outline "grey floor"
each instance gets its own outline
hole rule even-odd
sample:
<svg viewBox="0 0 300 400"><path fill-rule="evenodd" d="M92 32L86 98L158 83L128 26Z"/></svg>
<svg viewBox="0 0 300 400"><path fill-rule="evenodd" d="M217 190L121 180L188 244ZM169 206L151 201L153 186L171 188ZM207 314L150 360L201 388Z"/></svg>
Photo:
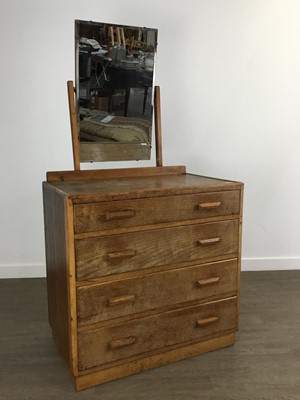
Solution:
<svg viewBox="0 0 300 400"><path fill-rule="evenodd" d="M300 271L284 271L279 272L242 272L242 291L240 329L234 346L199 356L75 393L68 372L58 355L51 338L51 334L47 321L46 284L44 279L28 279L0 280L0 400L33 400L37 399L54 400L84 399L115 400L135 399L144 400L152 399L173 400L181 399L222 400L252 400L256 399L271 400L300 400Z"/></svg>

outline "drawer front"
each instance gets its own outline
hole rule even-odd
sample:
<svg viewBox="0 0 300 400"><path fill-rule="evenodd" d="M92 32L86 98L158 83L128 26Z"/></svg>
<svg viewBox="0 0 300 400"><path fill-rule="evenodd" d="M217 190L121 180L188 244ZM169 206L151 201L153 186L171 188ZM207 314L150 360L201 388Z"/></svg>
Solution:
<svg viewBox="0 0 300 400"><path fill-rule="evenodd" d="M208 337L217 336L223 332L236 330L236 298L229 299L185 308L131 321L126 323L113 325L103 328L80 333L78 335L78 350L79 370L82 370L124 359L171 346L195 340L203 340Z"/></svg>
<svg viewBox="0 0 300 400"><path fill-rule="evenodd" d="M74 206L74 215L75 233L91 232L94 231L161 223L211 217L216 216L238 214L240 206L240 192L237 190L229 191L197 194L195 195L185 195L158 197L143 199L105 202L90 204L79 204Z"/></svg>
<svg viewBox="0 0 300 400"><path fill-rule="evenodd" d="M97 284L89 286L85 286L77 288L77 306L78 322L79 326L85 325L158 308L182 303L190 301L201 300L216 296L229 297L237 294L237 285L238 269L236 260L220 262L194 266L151 274L137 278L126 279L114 282Z"/></svg>
<svg viewBox="0 0 300 400"><path fill-rule="evenodd" d="M209 257L228 255L235 257L238 253L238 239L239 227L238 220L201 224L139 232L105 236L94 238L75 240L75 252L77 271L77 279L90 279L102 276L152 267L205 259Z"/></svg>

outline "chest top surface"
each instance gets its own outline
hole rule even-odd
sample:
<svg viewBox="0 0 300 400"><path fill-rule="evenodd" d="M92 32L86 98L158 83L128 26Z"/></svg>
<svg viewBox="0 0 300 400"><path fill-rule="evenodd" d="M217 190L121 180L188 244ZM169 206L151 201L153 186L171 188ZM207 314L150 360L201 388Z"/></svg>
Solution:
<svg viewBox="0 0 300 400"><path fill-rule="evenodd" d="M50 183L63 194L71 198L75 201L98 201L119 198L135 198L184 194L212 191L230 190L239 189L241 183L191 174L181 174L179 175L153 176L141 177L127 177L107 179L83 180L56 182Z"/></svg>

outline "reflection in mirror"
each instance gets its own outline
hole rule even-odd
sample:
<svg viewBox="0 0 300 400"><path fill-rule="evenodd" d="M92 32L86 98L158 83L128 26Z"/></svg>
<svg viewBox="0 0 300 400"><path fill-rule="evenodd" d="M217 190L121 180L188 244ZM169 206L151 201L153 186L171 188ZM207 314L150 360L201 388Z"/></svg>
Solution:
<svg viewBox="0 0 300 400"><path fill-rule="evenodd" d="M146 28L75 20L76 75L76 95L81 161L97 161L100 153L101 159L150 159L152 128L153 100L153 85L154 65L157 42L157 30ZM106 150L109 154L103 156Z"/></svg>

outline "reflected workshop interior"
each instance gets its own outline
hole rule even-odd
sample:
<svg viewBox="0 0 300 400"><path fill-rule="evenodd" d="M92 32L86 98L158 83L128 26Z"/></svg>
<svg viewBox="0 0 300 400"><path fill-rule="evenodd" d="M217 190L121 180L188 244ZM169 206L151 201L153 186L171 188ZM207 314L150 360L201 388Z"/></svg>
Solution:
<svg viewBox="0 0 300 400"><path fill-rule="evenodd" d="M157 43L157 29L127 26L118 26L104 23L81 21L75 20L76 84L76 91L79 137L81 142L99 142L143 143L147 144L151 143L151 135L153 108L153 81L155 58Z"/></svg>

